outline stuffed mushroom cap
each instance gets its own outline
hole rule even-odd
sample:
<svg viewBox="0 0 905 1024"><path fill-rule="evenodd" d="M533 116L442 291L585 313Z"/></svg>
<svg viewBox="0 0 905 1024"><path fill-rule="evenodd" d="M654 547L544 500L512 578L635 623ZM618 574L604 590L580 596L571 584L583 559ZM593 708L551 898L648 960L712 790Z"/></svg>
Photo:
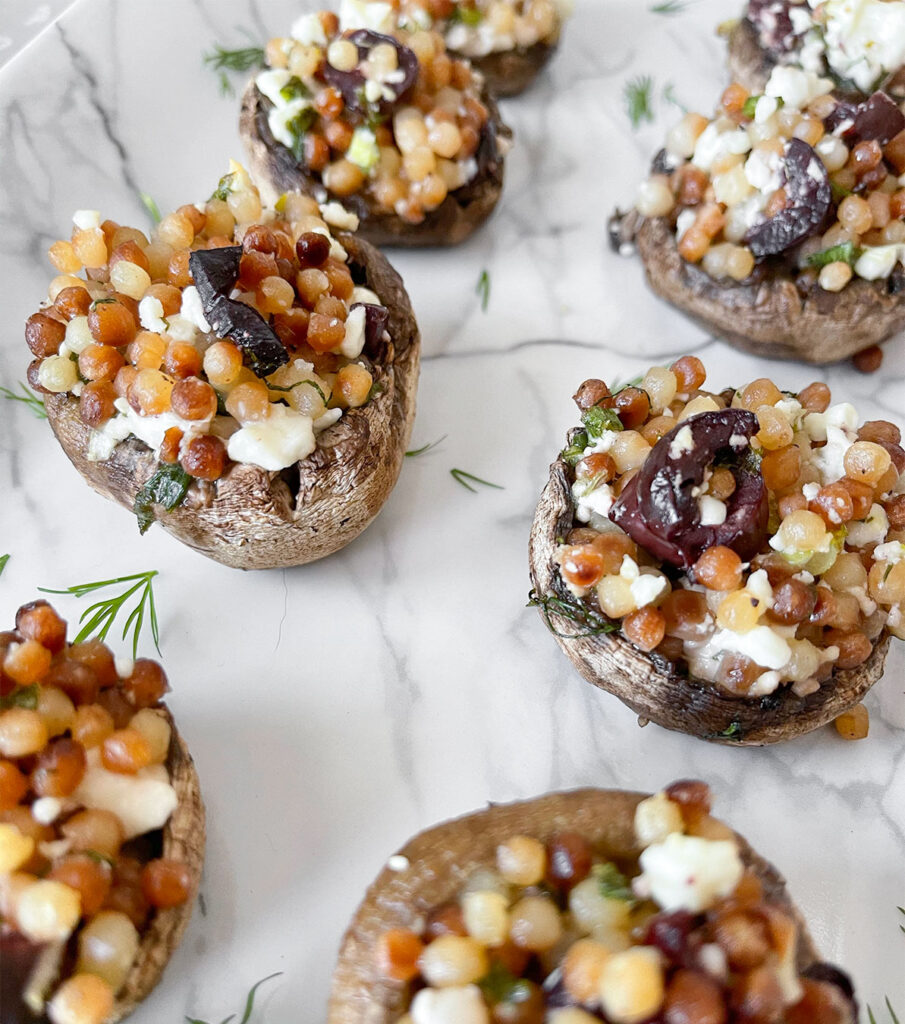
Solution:
<svg viewBox="0 0 905 1024"><path fill-rule="evenodd" d="M828 724L859 703L882 676L890 639L886 634L874 643L869 659L854 669L834 671L832 681L804 698L787 689L762 698L744 699L728 693L706 680L697 679L656 653L644 653L618 632L603 633L584 627L556 610L575 601L560 576L556 555L561 539L573 528L574 511L568 467L560 456L551 466L549 479L537 506L530 536L530 569L534 596L559 646L585 680L613 695L637 713L642 724L650 722L712 742L729 745L756 746L783 742Z"/></svg>
<svg viewBox="0 0 905 1024"><path fill-rule="evenodd" d="M490 805L487 809L438 825L415 836L393 856L368 890L343 939L334 975L327 1024L395 1024L411 1006L412 988L386 979L378 968L377 946L381 935L399 929L420 932L431 910L456 900L471 875L497 869L497 848L516 835L546 844L563 834L578 835L591 846L596 857L623 865L636 862L643 848L635 833L635 815L646 794L600 789L583 789L552 794L510 804ZM765 899L791 917L798 927L797 966L798 972L820 971L819 957L802 918L791 901L781 874L751 848L742 837L708 816L706 834L735 841L744 867L760 881ZM851 1008L844 1004L842 1020L851 1019ZM848 1005L847 995L840 1002Z"/></svg>
<svg viewBox="0 0 905 1024"><path fill-rule="evenodd" d="M241 100L240 131L251 170L267 201L295 189L321 200L336 199L359 218L361 236L374 244L409 247L457 244L467 238L489 217L501 196L505 156L511 137L487 88L466 62L447 56L439 32L395 30L390 34L359 27L357 18L348 29L331 15L306 15L292 28L294 39L285 40L288 57L276 50L273 65L250 81Z"/></svg>

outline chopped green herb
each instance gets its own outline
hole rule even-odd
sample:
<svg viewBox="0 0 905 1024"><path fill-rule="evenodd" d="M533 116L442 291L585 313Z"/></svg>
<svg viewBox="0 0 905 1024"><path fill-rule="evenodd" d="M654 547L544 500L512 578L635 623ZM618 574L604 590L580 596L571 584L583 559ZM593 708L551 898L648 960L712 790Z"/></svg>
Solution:
<svg viewBox="0 0 905 1024"><path fill-rule="evenodd" d="M902 915L905 916L905 908L901 907L896 907ZM905 934L905 925L901 924L899 926L900 930Z"/></svg>
<svg viewBox="0 0 905 1024"><path fill-rule="evenodd" d="M300 163L304 161L304 147L306 134L315 122L317 114L313 107L305 107L297 114L286 122L286 127L292 138L291 150L296 160Z"/></svg>
<svg viewBox="0 0 905 1024"><path fill-rule="evenodd" d="M10 558L10 554L5 554L0 557L0 574L1 576Z"/></svg>
<svg viewBox="0 0 905 1024"><path fill-rule="evenodd" d="M0 395L9 400L25 403L37 418L42 419L47 419L47 413L43 401L40 396L31 391L25 384L20 382L20 388L22 395L17 394L13 391L5 387L0 386Z"/></svg>
<svg viewBox="0 0 905 1024"><path fill-rule="evenodd" d="M653 80L651 76L646 75L637 77L626 83L623 95L626 112L634 129L639 128L642 121L653 122L652 96Z"/></svg>
<svg viewBox="0 0 905 1024"><path fill-rule="evenodd" d="M489 971L478 983L483 994L490 1003L494 1004L506 1001L513 987L519 979L514 975L500 962L496 961L491 966Z"/></svg>
<svg viewBox="0 0 905 1024"><path fill-rule="evenodd" d="M367 401L370 401L381 394L385 391L385 386L381 381L376 381L371 387L367 397Z"/></svg>
<svg viewBox="0 0 905 1024"><path fill-rule="evenodd" d="M466 7L463 5L459 5L454 10L449 19L450 23L461 23L471 27L479 25L483 19L483 14L479 9L472 7Z"/></svg>
<svg viewBox="0 0 905 1024"><path fill-rule="evenodd" d="M720 738L731 739L739 739L742 735L742 728L740 722L735 720L724 730L718 734Z"/></svg>
<svg viewBox="0 0 905 1024"><path fill-rule="evenodd" d="M112 297L104 297L106 298L96 299L92 301L90 308L95 310L99 305L108 304L114 304L118 301Z"/></svg>
<svg viewBox="0 0 905 1024"><path fill-rule="evenodd" d="M311 92L301 79L293 75L284 87L280 88L280 96L288 102L297 99L307 99L311 97Z"/></svg>
<svg viewBox="0 0 905 1024"><path fill-rule="evenodd" d="M287 393L291 393L296 388L304 384L308 385L316 391L326 406L328 399L320 387L314 380L306 379L297 382L290 386L281 386L266 382L268 389L272 391Z"/></svg>
<svg viewBox="0 0 905 1024"><path fill-rule="evenodd" d="M459 469L450 469L450 475L461 485L476 494L478 489L474 487L467 481L471 481L480 485L496 489L505 489L502 485L498 485L475 476Z"/></svg>
<svg viewBox="0 0 905 1024"><path fill-rule="evenodd" d="M264 65L264 50L260 47L249 47L229 50L217 45L212 53L203 54L203 60L205 64L218 73L221 91L225 95L233 95L233 90L227 72L244 72Z"/></svg>
<svg viewBox="0 0 905 1024"><path fill-rule="evenodd" d="M836 262L843 262L853 267L862 254L863 250L851 241L847 241L812 254L807 257L807 263L811 266L821 268Z"/></svg>
<svg viewBox="0 0 905 1024"><path fill-rule="evenodd" d="M483 268L478 280L475 291L479 295L481 302L481 308L484 313L487 310L490 297L491 284L489 272Z"/></svg>
<svg viewBox="0 0 905 1024"><path fill-rule="evenodd" d="M750 95L746 100L743 106L742 111L743 116L748 119L754 119L757 105L761 97L760 95Z"/></svg>
<svg viewBox="0 0 905 1024"><path fill-rule="evenodd" d="M235 176L235 172L229 172L221 177L216 188L210 197L211 200L215 199L226 201L231 193Z"/></svg>
<svg viewBox="0 0 905 1024"><path fill-rule="evenodd" d="M675 94L675 86L671 83L667 83L662 92L662 96L664 101L676 107L684 113L688 112L687 106L679 100Z"/></svg>
<svg viewBox="0 0 905 1024"><path fill-rule="evenodd" d="M445 439L447 435L444 435L432 442L426 444L419 448L405 452L405 456L411 458L419 456L431 450L440 444Z"/></svg>
<svg viewBox="0 0 905 1024"><path fill-rule="evenodd" d="M577 599L568 601L551 595L543 596L533 589L529 595L528 607L536 607L540 608L548 628L553 635L567 639L605 635L617 631L619 626L594 609L584 604ZM571 633L564 633L557 630L552 623L551 614L565 619L580 627L582 631Z"/></svg>
<svg viewBox="0 0 905 1024"><path fill-rule="evenodd" d="M116 867L116 861L111 857L92 849L90 850L85 850L84 855L98 864L107 864L112 867Z"/></svg>
<svg viewBox="0 0 905 1024"><path fill-rule="evenodd" d="M650 11L657 14L672 15L683 12L688 7L688 0L662 0L664 1L651 5Z"/></svg>
<svg viewBox="0 0 905 1024"><path fill-rule="evenodd" d="M147 608L152 638L155 646L159 653L159 631L153 587L153 579L159 573L155 570L92 583L76 585L63 589L37 588L43 593L71 595L80 598L101 589L120 584L132 584L121 595L94 603L81 616L79 622L84 624L73 641L76 645L92 637L104 641L117 616L131 597L140 592L138 602L127 617L122 634L123 640L132 628L132 650L133 658L137 655L138 643L145 619L145 612Z"/></svg>
<svg viewBox="0 0 905 1024"><path fill-rule="evenodd" d="M254 1003L256 994L261 985L274 978L281 976L283 972L277 972L258 981L251 989L246 998L243 1014L238 1024L248 1024L251 1018L254 1008ZM185 1017L187 1024L208 1024L205 1021L195 1018ZM228 1024L236 1018L235 1013L221 1020L220 1024Z"/></svg>
<svg viewBox="0 0 905 1024"><path fill-rule="evenodd" d="M592 869L592 874L597 882L600 894L608 899L625 901L631 903L636 901L627 878L622 874L614 864L608 863L595 865Z"/></svg>
<svg viewBox="0 0 905 1024"><path fill-rule="evenodd" d="M623 426L615 409L608 409L593 405L582 414L582 421L591 439L599 439L605 431L623 431Z"/></svg>
<svg viewBox="0 0 905 1024"><path fill-rule="evenodd" d="M162 218L159 208L156 202L150 194L142 191L141 190L138 194L141 201L148 213L154 225L159 224Z"/></svg>
<svg viewBox="0 0 905 1024"><path fill-rule="evenodd" d="M579 460L583 457L583 453L589 442L588 434L585 430L580 430L575 433L572 440L568 446L562 450L561 456L566 463L574 467Z"/></svg>
<svg viewBox="0 0 905 1024"><path fill-rule="evenodd" d="M899 1024L899 1020L891 1004L889 997L885 995L885 1002L892 1024ZM870 1024L877 1024L876 1019L869 1004L868 1004L867 1008Z"/></svg>
<svg viewBox="0 0 905 1024"><path fill-rule="evenodd" d="M161 463L156 471L137 493L134 501L133 510L137 517L140 534L146 533L154 521L152 505L159 505L170 511L182 504L193 479L178 463L169 464Z"/></svg>
<svg viewBox="0 0 905 1024"><path fill-rule="evenodd" d="M830 183L833 200L838 203L844 198L853 194L852 190L846 188L831 180Z"/></svg>
<svg viewBox="0 0 905 1024"><path fill-rule="evenodd" d="M630 387L639 387L645 377L643 375L639 375L624 382L617 380L614 384L612 390L612 394L616 394Z"/></svg>
<svg viewBox="0 0 905 1024"><path fill-rule="evenodd" d="M0 699L0 709L6 709L14 707L32 710L36 709L38 701L39 691L38 684L33 684L18 688Z"/></svg>

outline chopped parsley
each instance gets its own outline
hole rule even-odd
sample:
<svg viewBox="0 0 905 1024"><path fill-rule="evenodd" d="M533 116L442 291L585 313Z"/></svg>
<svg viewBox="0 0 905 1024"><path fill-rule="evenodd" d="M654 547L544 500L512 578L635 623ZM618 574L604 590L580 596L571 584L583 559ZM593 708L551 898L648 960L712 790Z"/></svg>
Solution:
<svg viewBox="0 0 905 1024"><path fill-rule="evenodd" d="M313 107L305 107L292 118L286 122L286 128L292 138L292 144L290 148L296 160L300 163L304 161L304 150L305 136L316 120L317 114Z"/></svg>
<svg viewBox="0 0 905 1024"><path fill-rule="evenodd" d="M27 686L17 688L4 697L0 697L0 709L17 708L22 708L31 710L35 710L37 707L39 692L38 684L34 683Z"/></svg>
<svg viewBox="0 0 905 1024"><path fill-rule="evenodd" d="M595 865L592 869L592 874L597 882L600 894L607 899L618 900L631 903L635 903L635 898L628 880L618 869L614 864L610 863Z"/></svg>
<svg viewBox="0 0 905 1024"><path fill-rule="evenodd" d="M582 414L582 422L586 429L590 438L595 440L600 438L605 431L623 431L623 426L615 409L609 409L594 405Z"/></svg>
<svg viewBox="0 0 905 1024"><path fill-rule="evenodd" d="M221 177L216 188L210 197L211 201L215 199L223 201L227 200L232 191L232 187L235 177L235 172L229 172Z"/></svg>
<svg viewBox="0 0 905 1024"><path fill-rule="evenodd" d="M843 262L853 267L864 251L851 241L847 241L812 254L807 257L807 262L809 266L821 268L836 262Z"/></svg>
<svg viewBox="0 0 905 1024"><path fill-rule="evenodd" d="M133 510L137 517L140 533L144 535L154 522L153 505L160 505L169 512L183 503L193 478L177 463L170 464L162 463L155 472L136 494Z"/></svg>

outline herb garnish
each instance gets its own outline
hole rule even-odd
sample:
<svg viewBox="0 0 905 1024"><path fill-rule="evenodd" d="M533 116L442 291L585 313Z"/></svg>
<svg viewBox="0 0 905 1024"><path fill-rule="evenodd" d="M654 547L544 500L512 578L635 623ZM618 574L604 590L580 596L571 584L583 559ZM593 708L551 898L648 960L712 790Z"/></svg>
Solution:
<svg viewBox="0 0 905 1024"><path fill-rule="evenodd" d="M379 381L377 381L372 384L367 397L367 401L370 401L381 394L385 391L385 387L383 383Z"/></svg>
<svg viewBox="0 0 905 1024"><path fill-rule="evenodd" d="M899 1024L899 1020L891 1004L889 997L885 995L885 1003L891 1019L892 1024ZM871 1007L868 1003L867 1010L870 1024L877 1024L877 1023Z"/></svg>
<svg viewBox="0 0 905 1024"><path fill-rule="evenodd" d="M864 251L850 240L818 252L812 254L807 257L807 262L810 266L821 268L835 262L843 262L853 267Z"/></svg>
<svg viewBox="0 0 905 1024"><path fill-rule="evenodd" d="M169 512L183 503L193 478L177 463L161 463L155 472L136 494L133 509L138 521L139 530L143 536L154 522L153 505L160 505Z"/></svg>
<svg viewBox="0 0 905 1024"><path fill-rule="evenodd" d="M740 739L742 735L742 728L740 722L734 719L728 727L717 735L721 738L728 739Z"/></svg>
<svg viewBox="0 0 905 1024"><path fill-rule="evenodd" d="M291 150L297 162L302 163L304 159L304 151L305 135L315 122L317 114L313 107L305 107L292 118L286 122L286 127L292 137L292 143Z"/></svg>
<svg viewBox="0 0 905 1024"><path fill-rule="evenodd" d="M156 202L150 194L143 191L139 191L138 196L149 215L153 224L160 224L162 217L159 208Z"/></svg>
<svg viewBox="0 0 905 1024"><path fill-rule="evenodd" d="M489 303L491 283L489 273L487 269L483 269L479 277L475 290L480 297L482 311L486 312Z"/></svg>
<svg viewBox="0 0 905 1024"><path fill-rule="evenodd" d="M675 94L675 88L672 82L668 82L664 87L662 91L662 96L663 100L675 106L684 113L688 112L687 106L680 101Z"/></svg>
<svg viewBox="0 0 905 1024"><path fill-rule="evenodd" d="M505 1003L516 1004L523 1002L529 997L530 992L529 983L524 979L514 976L502 963L498 961L493 963L489 971L482 979L478 981L478 985L486 999L493 1004Z"/></svg>
<svg viewBox="0 0 905 1024"><path fill-rule="evenodd" d="M474 7L467 7L460 5L455 8L449 19L449 23L461 23L471 27L479 25L483 19L483 13L478 9Z"/></svg>
<svg viewBox="0 0 905 1024"><path fill-rule="evenodd" d="M615 409L610 409L595 405L586 410L582 415L582 421L591 439L598 439L607 431L623 431L623 425Z"/></svg>
<svg viewBox="0 0 905 1024"><path fill-rule="evenodd" d="M280 96L288 102L297 99L307 99L311 97L311 92L301 79L293 75L284 87L280 88Z"/></svg>
<svg viewBox="0 0 905 1024"><path fill-rule="evenodd" d="M627 878L623 875L613 863L596 864L592 869L592 874L597 882L600 894L607 899L619 900L631 903L635 903L635 898Z"/></svg>
<svg viewBox="0 0 905 1024"><path fill-rule="evenodd" d="M132 628L132 651L133 659L137 654L139 637L143 627L147 608L153 642L159 654L159 631L153 587L153 579L159 573L155 570L97 582L77 585L61 590L46 588L37 588L44 593L70 595L80 598L103 588L125 583L132 585L120 595L94 603L80 616L79 623L86 622L72 642L77 645L92 637L104 641L116 618L130 597L139 592L141 597L126 619L122 634L123 640Z"/></svg>
<svg viewBox="0 0 905 1024"><path fill-rule="evenodd" d="M253 1013L255 996L257 991L261 985L274 978L281 976L283 972L277 972L260 980L253 986L247 995L243 1015L237 1024L248 1024ZM185 1017L187 1024L206 1024L208 1023L196 1018ZM228 1024L236 1018L236 1014L232 1014L220 1021L220 1024Z"/></svg>
<svg viewBox="0 0 905 1024"><path fill-rule="evenodd" d="M638 129L642 121L653 122L654 118L652 106L652 98L653 80L650 75L636 77L625 84L623 96L626 112L634 129Z"/></svg>
<svg viewBox="0 0 905 1024"><path fill-rule="evenodd" d="M33 710L37 707L39 692L39 686L34 683L27 686L17 688L6 696L0 698L0 709L4 710L13 707L23 708Z"/></svg>
<svg viewBox="0 0 905 1024"><path fill-rule="evenodd" d="M477 488L471 486L468 482L469 480L480 485L496 489L505 489L502 485L498 485L475 476L459 469L450 469L450 475L460 484L474 493L477 493Z"/></svg>
<svg viewBox="0 0 905 1024"><path fill-rule="evenodd" d="M20 390L24 393L21 395L17 394L13 391L5 387L0 386L0 393L5 399L21 402L26 404L37 418L42 419L47 419L47 413L42 399L28 388L25 384L20 382Z"/></svg>
<svg viewBox="0 0 905 1024"><path fill-rule="evenodd" d="M542 596L534 589L529 594L529 601L527 607L540 607L548 629L557 637L569 639L604 635L617 631L619 626L597 611L577 600L571 601L550 595ZM572 633L562 633L555 628L551 620L552 613L582 627L583 631Z"/></svg>
<svg viewBox="0 0 905 1024"><path fill-rule="evenodd" d="M229 172L220 178L217 187L210 197L211 200L216 199L223 201L227 200L232 191L232 187L235 177L235 172Z"/></svg>
<svg viewBox="0 0 905 1024"><path fill-rule="evenodd" d="M587 431L581 430L575 433L571 442L568 446L561 451L561 458L568 464L573 467L580 461L589 442Z"/></svg>
<svg viewBox="0 0 905 1024"><path fill-rule="evenodd" d="M263 66L265 56L263 48L256 46L229 50L217 44L212 53L203 54L203 62L213 70L218 72L221 94L226 95L233 95L234 91L227 72L244 72L254 68Z"/></svg>
<svg viewBox="0 0 905 1024"><path fill-rule="evenodd" d="M409 457L411 458L419 456L433 449L446 439L447 435L444 435L439 438L426 444L419 448L405 452L405 457Z"/></svg>
<svg viewBox="0 0 905 1024"><path fill-rule="evenodd" d="M652 13L671 15L677 14L682 12L687 8L689 0L663 0L663 2L656 3L649 8Z"/></svg>
<svg viewBox="0 0 905 1024"><path fill-rule="evenodd" d="M905 908L900 906L896 909L905 917ZM905 924L899 924L900 931L902 931L905 935Z"/></svg>
<svg viewBox="0 0 905 1024"><path fill-rule="evenodd" d="M1 576L10 558L10 554L5 554L0 557L0 574Z"/></svg>

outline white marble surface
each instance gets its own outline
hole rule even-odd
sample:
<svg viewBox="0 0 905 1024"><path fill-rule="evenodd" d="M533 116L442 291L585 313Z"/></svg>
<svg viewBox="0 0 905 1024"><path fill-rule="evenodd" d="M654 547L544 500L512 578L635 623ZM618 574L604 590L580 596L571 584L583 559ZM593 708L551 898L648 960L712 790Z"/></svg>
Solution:
<svg viewBox="0 0 905 1024"><path fill-rule="evenodd" d="M569 395L585 376L625 377L686 351L703 355L720 386L770 373L793 389L815 378L812 368L755 361L709 339L645 291L639 267L608 252L603 220L614 203L627 200L676 108L660 104L656 123L633 133L621 103L626 79L649 73L686 103L709 109L724 81L723 44L712 32L734 5L698 0L675 18L650 13L648 0L582 0L552 69L528 96L504 106L517 135L501 209L487 228L459 250L393 256L411 291L425 339L415 445L448 435L441 446L408 464L377 524L346 550L309 568L243 575L208 562L155 529L141 539L131 516L87 490L44 425L16 402L0 405L0 551L13 554L0 583L0 623L41 586L61 586L156 567L163 654L174 688L171 702L199 764L210 817L204 904L158 990L132 1017L136 1024L180 1021L184 1013L215 1021L236 1009L253 981L276 970L256 1019L273 1023L322 1021L333 957L347 918L384 859L411 831L484 804L587 783L648 789L688 775L711 781L722 813L784 870L826 956L851 968L863 997L878 1013L885 993L905 1013L905 945L895 906L905 904L905 707L902 644L893 650L885 678L870 695L871 736L847 745L829 730L772 750L727 750L636 723L627 708L579 680L527 601L527 531L548 464L574 417ZM36 306L48 282L47 244L68 232L72 210L92 206L123 222L146 223L136 192L148 190L163 209L206 196L238 148L234 101L222 98L200 55L213 44L283 30L299 6L287 0L82 0L0 74L0 380L8 386L22 378L28 359L20 324ZM905 355L899 338L889 346L882 372L867 378L842 365L827 371L836 395L859 403L866 417L903 417ZM502 484L506 490L468 493L450 478L454 466ZM483 313L474 287L483 267L491 277L490 305ZM81 606L68 598L61 608L74 621Z"/></svg>

